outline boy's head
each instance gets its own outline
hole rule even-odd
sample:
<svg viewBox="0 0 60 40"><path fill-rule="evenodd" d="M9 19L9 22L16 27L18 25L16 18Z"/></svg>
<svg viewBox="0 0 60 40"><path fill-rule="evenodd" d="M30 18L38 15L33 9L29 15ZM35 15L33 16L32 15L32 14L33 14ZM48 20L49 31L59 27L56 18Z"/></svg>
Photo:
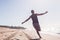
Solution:
<svg viewBox="0 0 60 40"><path fill-rule="evenodd" d="M31 10L31 13L34 14L34 10Z"/></svg>

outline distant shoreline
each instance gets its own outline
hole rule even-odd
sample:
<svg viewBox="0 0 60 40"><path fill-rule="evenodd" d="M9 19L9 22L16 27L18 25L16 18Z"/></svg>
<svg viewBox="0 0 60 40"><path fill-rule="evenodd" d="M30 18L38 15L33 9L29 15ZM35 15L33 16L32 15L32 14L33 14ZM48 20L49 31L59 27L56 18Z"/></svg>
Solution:
<svg viewBox="0 0 60 40"><path fill-rule="evenodd" d="M26 28L18 26L10 26L0 25L0 27L2 27L14 29L26 29Z"/></svg>

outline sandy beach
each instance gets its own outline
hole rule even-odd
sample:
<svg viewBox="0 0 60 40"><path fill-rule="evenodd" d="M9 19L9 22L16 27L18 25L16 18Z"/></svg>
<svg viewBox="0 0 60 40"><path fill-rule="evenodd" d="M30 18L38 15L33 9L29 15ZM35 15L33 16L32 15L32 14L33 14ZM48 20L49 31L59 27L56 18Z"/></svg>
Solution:
<svg viewBox="0 0 60 40"><path fill-rule="evenodd" d="M38 39L39 38L37 34L35 34L37 33L31 30L21 29L14 29L2 27L0 27L0 40L27 40L34 39ZM49 34L41 33L42 39L40 40L60 40L60 35L59 34L55 35L56 34L53 35Z"/></svg>

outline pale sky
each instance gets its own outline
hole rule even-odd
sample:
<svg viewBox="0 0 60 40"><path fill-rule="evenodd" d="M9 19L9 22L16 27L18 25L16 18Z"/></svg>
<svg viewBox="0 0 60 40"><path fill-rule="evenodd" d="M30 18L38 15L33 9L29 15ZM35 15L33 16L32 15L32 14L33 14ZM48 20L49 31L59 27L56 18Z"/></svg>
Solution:
<svg viewBox="0 0 60 40"><path fill-rule="evenodd" d="M39 21L42 31L53 32L58 33L56 32L60 32L60 0L0 0L0 25L4 25L15 26L20 26L25 27L29 29L33 29L32 22L32 20L31 19L24 24L21 24L21 22L22 22L28 18L31 14L31 11L32 9L36 11L34 12L41 13L45 13L43 12L48 11L48 14L42 16L38 16Z"/></svg>

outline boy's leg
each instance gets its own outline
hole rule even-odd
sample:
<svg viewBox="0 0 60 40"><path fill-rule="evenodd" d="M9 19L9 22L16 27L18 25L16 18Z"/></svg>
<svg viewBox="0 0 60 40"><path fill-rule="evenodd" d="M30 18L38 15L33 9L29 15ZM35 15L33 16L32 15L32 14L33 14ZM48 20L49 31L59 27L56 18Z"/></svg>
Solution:
<svg viewBox="0 0 60 40"><path fill-rule="evenodd" d="M37 31L38 36L41 38L40 33L39 35L39 31Z"/></svg>

